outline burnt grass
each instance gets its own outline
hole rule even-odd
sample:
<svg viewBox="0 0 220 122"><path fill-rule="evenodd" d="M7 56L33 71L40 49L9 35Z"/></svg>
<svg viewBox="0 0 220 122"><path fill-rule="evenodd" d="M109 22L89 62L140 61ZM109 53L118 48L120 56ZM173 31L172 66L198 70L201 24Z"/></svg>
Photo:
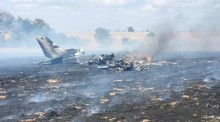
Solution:
<svg viewBox="0 0 220 122"><path fill-rule="evenodd" d="M203 82L199 82L188 85L188 88L179 94L174 93L168 98L163 101L145 100L147 101L139 104L134 103L130 104L126 103L118 105L113 107L109 110L102 113L91 116L85 119L88 121L108 121L112 119L114 121L145 121L166 122L177 121L181 122L190 121L197 122L202 121L219 122L220 110L219 106L220 102L220 85L213 87L209 89L209 88L204 87L205 83ZM188 97L186 98L182 95L187 95Z"/></svg>
<svg viewBox="0 0 220 122"><path fill-rule="evenodd" d="M197 81L192 83L188 83L184 91L178 92L171 92L170 97L163 100L154 99L154 97L145 97L140 94L131 94L127 93L123 94L117 94L114 96L110 96L109 94L105 94L105 97L110 101L114 98L120 99L120 103L109 106L104 103L100 105L103 109L98 112L90 115L84 110L87 108L86 103L92 99L86 98L82 98L78 96L72 99L66 99L58 101L54 100L47 102L47 104L61 103L60 109L44 111L41 115L37 114L28 114L21 112L32 108L32 105L37 104L33 102L30 102L26 105L21 105L19 100L14 100L12 106L1 105L0 115L3 116L6 114L11 114L20 113L16 119L9 119L6 121L77 121L100 122L115 121L128 122L132 121L137 122L141 121L145 122L149 121L162 122L171 122L175 121L180 122L189 122L193 121L198 122L203 121L216 122L220 121L219 115L220 117L220 83L210 88L206 87L206 83L202 81ZM40 71L56 70L56 68L46 67L37 67L31 67L32 69L30 73L30 69L15 70L11 70L7 73L1 72L0 81L0 88L5 90L8 92L3 94L3 95L7 96L7 99L19 99L22 101L26 99L24 96L18 96L19 92L26 91L31 94L39 90L39 86L43 86L47 83L45 79L51 78L52 77L50 73L41 73ZM53 74L53 76L59 76L62 80L63 83L67 82L73 75L77 77L77 74L81 74L81 71L72 71L66 70ZM60 73L69 72L68 76L63 77ZM66 101L70 101L74 99L73 104L66 103ZM19 88L19 90L15 90L7 91L7 89L12 89L15 88ZM59 66L64 66L63 69L67 68L69 66L61 65ZM9 70L7 69L1 69L1 71ZM32 81L36 79L41 82ZM83 72L84 74L90 72Z"/></svg>
<svg viewBox="0 0 220 122"><path fill-rule="evenodd" d="M168 98L162 101L146 99L146 102L137 103L133 103L124 101L123 104L113 106L107 110L105 110L100 113L93 114L90 116L83 116L75 121L104 122L114 121L117 122L128 122L132 121L137 122L143 121L168 122L174 121L181 122L187 122L185 121L194 122L202 122L200 121L209 122L219 122L220 110L219 106L220 102L220 85L213 87L209 89L209 88L204 87L205 83L203 82L198 82L189 85L187 89L180 93L173 93L170 98ZM35 119L41 121L47 121L48 119L54 121L70 121L81 112L72 106L67 107L60 115L53 118L47 116L43 119ZM183 95L186 95L190 97L184 98ZM175 102L175 106L171 104ZM127 96L122 96L125 97Z"/></svg>
<svg viewBox="0 0 220 122"><path fill-rule="evenodd" d="M137 103L127 102L125 101L121 104L113 106L107 110L105 110L100 113L93 114L90 116L82 116L74 120L77 121L100 122L107 122L111 121L118 122L128 122L132 121L137 122L143 121L144 122L150 121L155 122L170 122L174 121L179 122L203 122L201 121L208 122L219 122L220 110L219 106L220 102L220 85L210 88L204 87L205 83L203 82L198 82L189 85L183 92L179 93L174 93L168 98L162 101L158 100L152 100L147 98L145 102ZM74 117L80 115L80 111L73 106L69 106L69 107L65 109L60 115L56 116L46 116L42 119L34 119L37 121L72 121ZM184 98L183 95L187 96L189 97ZM125 97L127 96L122 96Z"/></svg>
<svg viewBox="0 0 220 122"><path fill-rule="evenodd" d="M176 93L169 98L163 101L159 101L147 100L143 103L127 103L125 100L123 104L113 106L113 107L101 113L91 115L91 116L79 119L79 121L95 121L93 122L102 121L142 121L146 120L159 122L168 121L166 122L175 121L204 121L217 122L219 121L220 111L219 105L220 101L220 85L212 88L208 89L204 87L200 87L205 84L202 82L197 82L199 83L192 84L184 91L180 94L176 95ZM47 116L43 120L53 119L57 121L71 121L75 116L79 115L80 111L73 106L69 106L68 108L64 109L64 111L60 114L58 118L52 118ZM190 98L181 98L181 95L188 95ZM176 105L171 105L172 102L176 102ZM43 119L39 119L40 122Z"/></svg>

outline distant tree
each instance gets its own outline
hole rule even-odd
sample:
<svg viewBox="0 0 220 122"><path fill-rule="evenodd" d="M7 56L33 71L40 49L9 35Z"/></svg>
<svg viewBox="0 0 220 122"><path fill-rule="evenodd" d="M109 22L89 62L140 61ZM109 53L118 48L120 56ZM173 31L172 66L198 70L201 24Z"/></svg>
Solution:
<svg viewBox="0 0 220 122"><path fill-rule="evenodd" d="M127 28L127 31L130 32L135 32L134 28L131 26Z"/></svg>
<svg viewBox="0 0 220 122"><path fill-rule="evenodd" d="M0 28L2 32L3 30L3 29L7 31L11 29L14 25L15 19L10 13L2 11L0 11Z"/></svg>
<svg viewBox="0 0 220 122"><path fill-rule="evenodd" d="M104 28L98 28L96 29L95 30L95 37L98 42L102 44L108 45L110 42L110 35L109 30L108 30Z"/></svg>
<svg viewBox="0 0 220 122"><path fill-rule="evenodd" d="M155 33L151 31L152 32L149 32L147 36L150 37L155 37Z"/></svg>
<svg viewBox="0 0 220 122"><path fill-rule="evenodd" d="M19 17L15 17L9 13L0 10L0 47L12 47L29 46L27 47L34 46L39 46L34 43L34 41L36 36L47 36L52 40L61 40L56 42L66 41L69 39L68 38L65 34L57 32L57 31L51 28L50 27L46 22L41 19L37 19L33 20L26 18ZM77 40L75 39L74 39L75 41Z"/></svg>

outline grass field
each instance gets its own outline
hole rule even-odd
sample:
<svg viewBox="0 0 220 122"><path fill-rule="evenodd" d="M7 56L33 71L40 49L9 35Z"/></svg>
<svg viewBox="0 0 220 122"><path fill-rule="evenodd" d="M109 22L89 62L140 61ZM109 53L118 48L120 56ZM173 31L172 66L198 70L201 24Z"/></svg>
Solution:
<svg viewBox="0 0 220 122"><path fill-rule="evenodd" d="M113 40L122 40L124 38L128 38L132 40L145 40L147 38L147 34L149 33L145 32L110 32L111 38ZM81 39L95 40L95 32L74 32L76 33L71 33L65 34L69 37L77 37Z"/></svg>
<svg viewBox="0 0 220 122"><path fill-rule="evenodd" d="M175 38L179 40L179 39L184 40L188 40L209 39L219 38L220 36L220 32L176 32L172 33L165 33L169 36L172 36L172 38ZM111 38L113 40L120 40L124 38L128 38L132 40L146 40L148 37L148 32L110 32ZM69 37L77 37L81 39L95 40L95 32L74 32L70 33L65 34ZM155 33L157 37L159 35L156 31Z"/></svg>
<svg viewBox="0 0 220 122"><path fill-rule="evenodd" d="M156 38L153 39L147 36L149 34L146 32L110 32L110 37L111 39L116 45L121 44L123 38L127 38L132 41L136 41L143 42L150 47L154 46L158 44L158 40L166 41L167 48L171 50L180 51L219 51L220 49L220 41L219 43L220 36L220 32L216 31L217 32L178 32L170 33L166 32L165 34L161 33L155 32ZM85 39L90 41L91 42L96 42L95 35L94 37L95 33L93 32L77 32L73 33L70 33L66 35L69 37L76 37L80 39ZM120 46L117 48L121 48Z"/></svg>

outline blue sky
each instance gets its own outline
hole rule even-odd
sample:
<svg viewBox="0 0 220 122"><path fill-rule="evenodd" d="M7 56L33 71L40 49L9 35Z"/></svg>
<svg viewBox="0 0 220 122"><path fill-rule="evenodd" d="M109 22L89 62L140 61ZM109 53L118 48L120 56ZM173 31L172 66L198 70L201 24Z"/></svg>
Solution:
<svg viewBox="0 0 220 122"><path fill-rule="evenodd" d="M220 7L220 0L0 0L0 9L9 12L14 15L33 19L37 18L41 18L45 20L53 28L60 32L68 33L75 32L81 32L90 30L92 31L98 27L104 27L113 30L121 29L125 29L129 26L133 26L137 30L143 30L150 29L155 30L159 29L165 25L168 25L176 30L205 29L209 30L214 28L218 28Z"/></svg>

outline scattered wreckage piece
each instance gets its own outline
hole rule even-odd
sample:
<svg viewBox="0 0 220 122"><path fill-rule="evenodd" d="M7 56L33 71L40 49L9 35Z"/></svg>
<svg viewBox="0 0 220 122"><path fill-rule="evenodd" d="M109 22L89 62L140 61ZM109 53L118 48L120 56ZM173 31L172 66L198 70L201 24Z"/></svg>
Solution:
<svg viewBox="0 0 220 122"><path fill-rule="evenodd" d="M124 60L117 60L119 61L115 61L115 63L113 67L114 68L118 69L119 70L132 70L134 67L133 62L127 62Z"/></svg>
<svg viewBox="0 0 220 122"><path fill-rule="evenodd" d="M125 70L129 70L133 69L133 65L132 61L131 63L128 63L123 60L115 60L115 56L113 53L109 55L107 54L100 54L102 55L98 58L94 56L96 55L92 55L90 59L86 62L90 65L98 65L97 68L102 69L110 69Z"/></svg>
<svg viewBox="0 0 220 122"><path fill-rule="evenodd" d="M115 54L114 53L110 54L101 54L100 57L96 57L95 55L92 55L87 62L87 64L92 65L97 65L97 68L100 69L115 69L121 71L127 70L126 71L130 70L134 70L134 69L139 71L143 70L147 70L149 65L152 61L152 58L150 57L146 58L146 57L139 58L133 57L135 58L131 58L127 56L122 56L122 58L118 60L115 60ZM81 54L85 54L84 53L83 49L63 49L58 46L53 44L53 43L49 38L40 36L36 38L45 56L48 60L40 62L39 64L53 64L72 63L80 63L79 60Z"/></svg>
<svg viewBox="0 0 220 122"><path fill-rule="evenodd" d="M93 55L88 59L87 64L90 65L97 65L97 68L100 69L113 69L121 71L127 70L126 71L132 70L136 70L140 71L142 70L146 70L150 67L148 66L152 63L149 63L147 58L139 59L135 58L131 58L127 56L122 56L122 58L118 60L115 59L115 55L113 54L107 55L109 54L101 54L101 56L99 57L95 57L97 56Z"/></svg>
<svg viewBox="0 0 220 122"><path fill-rule="evenodd" d="M115 57L115 56L113 53L109 55L107 54L100 54L102 55L98 58L94 55L90 56L92 57L88 59L90 60L86 61L89 63L87 64L93 65L91 64L102 65L107 65L113 62Z"/></svg>
<svg viewBox="0 0 220 122"><path fill-rule="evenodd" d="M136 70L140 71L144 70L148 70L149 69L149 65L150 65L152 64L144 60L136 61L138 60L134 61L134 66Z"/></svg>
<svg viewBox="0 0 220 122"><path fill-rule="evenodd" d="M104 66L99 66L96 68L101 69L109 69L110 67L106 65L102 65Z"/></svg>
<svg viewBox="0 0 220 122"><path fill-rule="evenodd" d="M45 56L48 60L38 63L41 64L52 64L69 63L79 63L79 59L81 54L85 54L84 53L83 49L63 49L58 46L53 44L53 43L49 38L40 36L36 38Z"/></svg>

